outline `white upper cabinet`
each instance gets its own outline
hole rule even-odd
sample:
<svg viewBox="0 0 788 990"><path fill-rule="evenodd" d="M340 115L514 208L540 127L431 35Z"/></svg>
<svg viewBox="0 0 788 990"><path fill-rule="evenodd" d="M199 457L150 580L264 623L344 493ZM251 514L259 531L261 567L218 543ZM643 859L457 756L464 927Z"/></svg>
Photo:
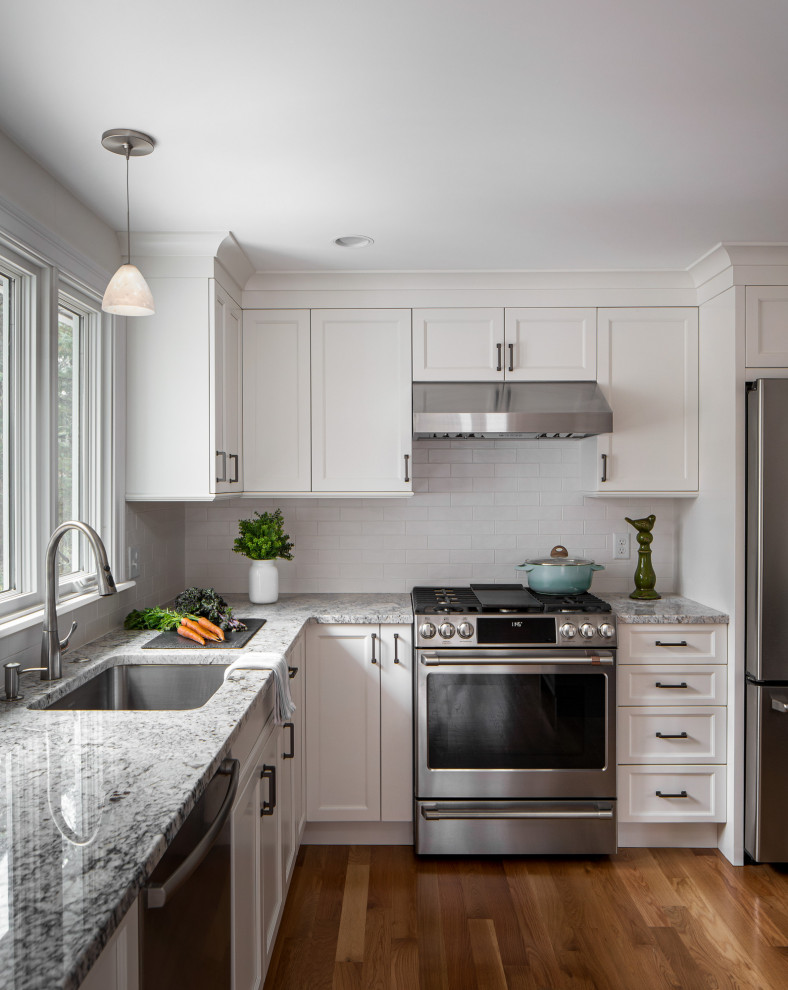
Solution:
<svg viewBox="0 0 788 990"><path fill-rule="evenodd" d="M594 380L596 376L596 310L576 308L527 308L523 309L505 309L505 379L512 381L543 381Z"/></svg>
<svg viewBox="0 0 788 990"><path fill-rule="evenodd" d="M584 482L589 491L611 494L626 493L692 493L698 491L698 316L696 308L599 309L598 311L598 381L613 411L613 432L584 442Z"/></svg>
<svg viewBox="0 0 788 990"><path fill-rule="evenodd" d="M242 369L240 309L212 277L152 277L148 279L156 302L156 314L130 322L126 335L126 497L130 500L210 500L220 493L243 491L240 445Z"/></svg>
<svg viewBox="0 0 788 990"><path fill-rule="evenodd" d="M410 310L313 310L311 314L312 372L312 490L316 492L383 492L406 493L412 490L410 465L412 436L411 339Z"/></svg>
<svg viewBox="0 0 788 990"><path fill-rule="evenodd" d="M746 295L745 338L746 366L754 368L769 368L773 367L788 368L788 286L746 286Z"/></svg>
<svg viewBox="0 0 788 990"><path fill-rule="evenodd" d="M213 297L213 360L211 364L211 394L215 397L212 406L214 444L216 465L212 490L218 493L234 493L243 491L243 467L241 455L242 427L242 345L241 310L222 287L212 279L211 290Z"/></svg>
<svg viewBox="0 0 788 990"><path fill-rule="evenodd" d="M413 309L413 381L471 381L500 380L503 371L504 313L500 308L482 309Z"/></svg>
<svg viewBox="0 0 788 990"><path fill-rule="evenodd" d="M244 471L245 491L261 493L308 492L311 488L310 322L308 310L246 310L243 316L243 410L245 466Z"/></svg>
<svg viewBox="0 0 788 990"><path fill-rule="evenodd" d="M577 308L467 309L414 309L413 314L413 381L493 381L594 380L596 373L596 310Z"/></svg>

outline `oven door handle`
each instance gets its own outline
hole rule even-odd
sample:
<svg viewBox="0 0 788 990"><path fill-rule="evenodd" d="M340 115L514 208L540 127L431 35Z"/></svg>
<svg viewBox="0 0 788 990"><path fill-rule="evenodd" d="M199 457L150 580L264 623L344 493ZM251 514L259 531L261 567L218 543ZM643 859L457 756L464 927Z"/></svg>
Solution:
<svg viewBox="0 0 788 990"><path fill-rule="evenodd" d="M430 807L422 805L421 810L422 817L426 820L497 819L612 819L614 814L612 809L599 809L579 811L561 810L552 811L546 810L502 810L455 809L442 811L438 806Z"/></svg>
<svg viewBox="0 0 788 990"><path fill-rule="evenodd" d="M455 656L443 657L436 653L420 653L420 663L425 666L458 666L465 665L477 667L483 665L518 666L529 666L563 664L588 664L613 665L614 661L612 654L601 653L572 657L553 657L547 654L543 655L538 658L528 658L487 656L483 657L472 654L466 657L459 657Z"/></svg>

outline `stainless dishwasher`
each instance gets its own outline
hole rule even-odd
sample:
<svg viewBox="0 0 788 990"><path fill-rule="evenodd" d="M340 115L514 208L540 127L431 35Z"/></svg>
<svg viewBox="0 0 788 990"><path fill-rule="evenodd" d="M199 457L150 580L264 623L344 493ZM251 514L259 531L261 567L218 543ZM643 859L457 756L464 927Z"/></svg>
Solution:
<svg viewBox="0 0 788 990"><path fill-rule="evenodd" d="M241 762L237 759L225 759L154 871L142 896L140 977L142 990L171 990L186 986L191 990L231 990L231 812L238 785Z"/></svg>

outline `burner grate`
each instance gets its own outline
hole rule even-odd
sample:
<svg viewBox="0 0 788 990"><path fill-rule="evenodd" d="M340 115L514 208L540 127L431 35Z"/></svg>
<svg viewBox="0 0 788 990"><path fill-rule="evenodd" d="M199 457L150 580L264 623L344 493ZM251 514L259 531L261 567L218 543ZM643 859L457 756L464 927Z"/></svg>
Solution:
<svg viewBox="0 0 788 990"><path fill-rule="evenodd" d="M461 613L479 612L479 601L470 588L455 587L451 588L413 587L412 595L415 612Z"/></svg>
<svg viewBox="0 0 788 990"><path fill-rule="evenodd" d="M589 593L562 595L549 595L535 592L529 588L532 595L543 605L544 611L548 613L565 612L606 613L612 611L612 606L608 603Z"/></svg>

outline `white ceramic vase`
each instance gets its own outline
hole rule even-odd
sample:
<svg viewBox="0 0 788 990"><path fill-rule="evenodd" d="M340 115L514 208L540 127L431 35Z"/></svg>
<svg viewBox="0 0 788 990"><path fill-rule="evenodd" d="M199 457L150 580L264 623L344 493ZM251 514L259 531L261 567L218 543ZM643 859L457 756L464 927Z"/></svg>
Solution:
<svg viewBox="0 0 788 990"><path fill-rule="evenodd" d="M252 560L250 565L249 578L249 598L252 603L261 604L277 602L278 596L278 571L274 560Z"/></svg>

